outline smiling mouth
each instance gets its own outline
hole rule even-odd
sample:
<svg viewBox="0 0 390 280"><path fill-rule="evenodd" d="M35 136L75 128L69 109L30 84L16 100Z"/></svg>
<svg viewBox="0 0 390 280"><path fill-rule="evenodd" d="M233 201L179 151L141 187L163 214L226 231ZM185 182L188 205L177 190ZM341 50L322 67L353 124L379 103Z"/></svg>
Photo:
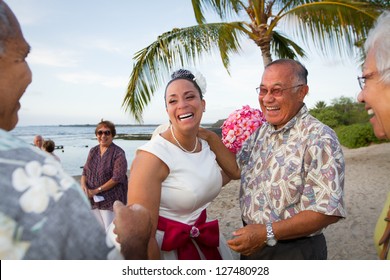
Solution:
<svg viewBox="0 0 390 280"><path fill-rule="evenodd" d="M281 108L274 106L272 107L266 107L267 112L268 111L273 111L278 110Z"/></svg>
<svg viewBox="0 0 390 280"><path fill-rule="evenodd" d="M367 112L369 116L373 116L374 114L374 110L372 109L368 109Z"/></svg>
<svg viewBox="0 0 390 280"><path fill-rule="evenodd" d="M188 119L193 117L195 115L193 113L190 113L181 115L178 116L179 120L183 120Z"/></svg>

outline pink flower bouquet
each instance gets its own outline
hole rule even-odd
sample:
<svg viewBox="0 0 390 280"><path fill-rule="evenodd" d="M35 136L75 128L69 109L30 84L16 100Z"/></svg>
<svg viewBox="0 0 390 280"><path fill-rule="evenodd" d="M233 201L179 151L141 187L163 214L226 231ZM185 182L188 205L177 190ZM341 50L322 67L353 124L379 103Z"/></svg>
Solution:
<svg viewBox="0 0 390 280"><path fill-rule="evenodd" d="M221 126L222 130L222 141L227 148L234 153L236 153L241 149L242 145L247 138L260 126L266 121L262 112L258 109L251 108L250 106L246 105L230 114Z"/></svg>

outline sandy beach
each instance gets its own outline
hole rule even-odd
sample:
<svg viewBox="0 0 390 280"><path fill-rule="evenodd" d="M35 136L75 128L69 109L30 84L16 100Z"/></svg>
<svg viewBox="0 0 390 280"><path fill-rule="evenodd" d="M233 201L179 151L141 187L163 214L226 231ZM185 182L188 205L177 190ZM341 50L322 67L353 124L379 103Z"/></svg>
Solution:
<svg viewBox="0 0 390 280"><path fill-rule="evenodd" d="M327 240L328 248L328 259L333 260L376 260L377 256L373 241L373 233L377 219L382 209L387 194L390 190L389 176L390 166L390 143L386 143L355 149L343 148L346 164L345 193L345 200L347 211L347 218L329 226L324 232ZM238 203L239 180L235 180L224 186L219 196L213 201L208 210L208 214L210 218L216 218L219 220L220 228L226 239L230 239L232 232L241 226L240 210ZM238 253L232 252L235 259L239 258ZM80 176L75 176L76 180L79 180Z"/></svg>
<svg viewBox="0 0 390 280"><path fill-rule="evenodd" d="M389 176L390 168L390 143L387 143L355 149L343 148L346 164L345 193L345 200L347 211L347 218L329 226L324 232L327 240L328 248L328 259L333 260L378 260L373 241L373 232L379 215L382 209L387 194L390 190ZM231 182L225 186L219 196L212 202L208 212L210 217L214 217L219 219L220 226L225 238L229 239L233 231L241 226L240 211L238 205L239 179ZM238 259L238 254L233 253L234 257Z"/></svg>

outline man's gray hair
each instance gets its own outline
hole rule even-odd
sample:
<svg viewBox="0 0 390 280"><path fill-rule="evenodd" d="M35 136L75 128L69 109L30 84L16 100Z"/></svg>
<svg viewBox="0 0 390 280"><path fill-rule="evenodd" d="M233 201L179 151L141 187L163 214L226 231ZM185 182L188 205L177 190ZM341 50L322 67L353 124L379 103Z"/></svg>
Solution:
<svg viewBox="0 0 390 280"><path fill-rule="evenodd" d="M291 66L294 70L294 73L297 79L296 83L297 82L301 82L299 83L307 84L308 71L304 65L298 61L291 59L281 58L283 59L278 59L272 62L265 66L265 70L266 69L270 66L275 65L287 65Z"/></svg>
<svg viewBox="0 0 390 280"><path fill-rule="evenodd" d="M378 18L373 28L370 30L364 46L366 54L372 49L374 49L376 65L382 81L386 84L390 86L390 11L384 11Z"/></svg>

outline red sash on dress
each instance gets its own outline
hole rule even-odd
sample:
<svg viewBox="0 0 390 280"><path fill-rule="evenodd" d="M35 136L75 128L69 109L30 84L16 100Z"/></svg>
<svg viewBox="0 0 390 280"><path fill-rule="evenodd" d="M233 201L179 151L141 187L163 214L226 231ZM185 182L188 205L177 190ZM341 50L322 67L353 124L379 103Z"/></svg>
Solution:
<svg viewBox="0 0 390 280"><path fill-rule="evenodd" d="M193 226L175 221L159 216L157 229L165 232L164 235L161 249L165 251L177 250L179 260L197 260L201 259L197 249L192 240L194 240L207 260L220 260L222 259L218 249L219 243L219 228L217 220L206 222L206 210L203 210L201 214Z"/></svg>

